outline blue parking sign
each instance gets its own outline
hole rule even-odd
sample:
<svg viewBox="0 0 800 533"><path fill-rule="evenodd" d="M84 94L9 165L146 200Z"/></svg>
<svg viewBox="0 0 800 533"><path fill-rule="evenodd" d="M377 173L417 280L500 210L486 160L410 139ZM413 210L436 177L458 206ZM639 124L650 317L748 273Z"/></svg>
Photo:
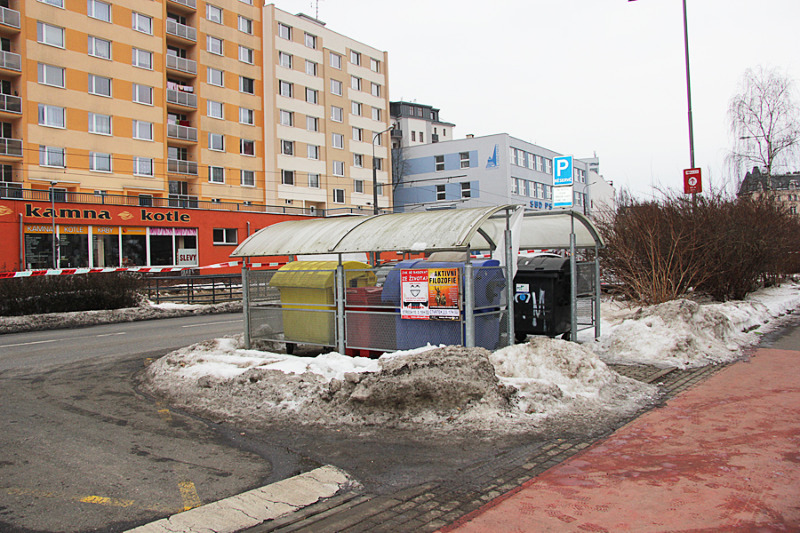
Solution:
<svg viewBox="0 0 800 533"><path fill-rule="evenodd" d="M573 156L560 156L553 159L554 171L554 175L553 186L566 186L573 185Z"/></svg>

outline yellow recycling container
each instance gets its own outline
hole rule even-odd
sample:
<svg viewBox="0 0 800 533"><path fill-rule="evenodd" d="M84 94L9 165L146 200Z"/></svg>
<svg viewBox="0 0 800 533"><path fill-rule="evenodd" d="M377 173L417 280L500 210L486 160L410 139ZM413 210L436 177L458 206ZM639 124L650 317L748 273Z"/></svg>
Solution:
<svg viewBox="0 0 800 533"><path fill-rule="evenodd" d="M335 346L336 303L335 298L335 275L338 261L296 261L287 264L279 269L271 279L270 285L280 290L285 340L289 342L317 344L329 346ZM356 261L347 261L342 263L345 273L345 287L358 287L375 286L377 277L367 264Z"/></svg>

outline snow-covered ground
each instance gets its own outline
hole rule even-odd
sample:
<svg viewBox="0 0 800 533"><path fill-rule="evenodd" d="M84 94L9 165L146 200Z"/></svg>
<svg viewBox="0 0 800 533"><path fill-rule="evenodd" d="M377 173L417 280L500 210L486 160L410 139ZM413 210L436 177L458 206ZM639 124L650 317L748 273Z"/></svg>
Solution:
<svg viewBox="0 0 800 533"><path fill-rule="evenodd" d="M169 400L173 404L215 420L227 420L255 426L276 422L341 426L415 427L430 430L473 429L499 431L528 431L556 419L600 422L611 417L628 416L658 397L657 387L622 377L605 363L641 364L685 368L729 362L741 357L743 347L754 343L780 321L775 319L800 307L800 284L789 283L757 292L744 301L706 304L683 299L649 307L629 307L614 301L603 302L602 338L579 344L534 336L529 342L495 351L457 347L430 347L368 359L328 352L314 357L299 357L262 350L243 350L241 337L219 339L178 350L153 363L142 376L142 390Z"/></svg>

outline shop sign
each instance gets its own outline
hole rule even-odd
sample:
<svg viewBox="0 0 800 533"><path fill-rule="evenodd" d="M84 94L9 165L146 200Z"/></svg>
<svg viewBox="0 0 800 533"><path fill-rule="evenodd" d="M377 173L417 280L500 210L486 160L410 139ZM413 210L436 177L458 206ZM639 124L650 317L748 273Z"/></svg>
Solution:
<svg viewBox="0 0 800 533"><path fill-rule="evenodd" d="M110 220L112 216L110 211L102 209L55 208L35 206L32 204L25 204L25 216L33 218L45 218L50 219L54 217L65 219ZM143 222L191 222L191 215L187 213L182 213L178 210L168 211L151 211L147 209L141 209L139 220ZM135 216L126 211L117 215L124 220L129 220Z"/></svg>
<svg viewBox="0 0 800 533"><path fill-rule="evenodd" d="M460 316L459 277L459 268L437 268L435 269L401 269L401 318L406 319L437 320L458 320Z"/></svg>
<svg viewBox="0 0 800 533"><path fill-rule="evenodd" d="M177 262L178 266L196 266L198 263L198 254L197 249L178 249Z"/></svg>

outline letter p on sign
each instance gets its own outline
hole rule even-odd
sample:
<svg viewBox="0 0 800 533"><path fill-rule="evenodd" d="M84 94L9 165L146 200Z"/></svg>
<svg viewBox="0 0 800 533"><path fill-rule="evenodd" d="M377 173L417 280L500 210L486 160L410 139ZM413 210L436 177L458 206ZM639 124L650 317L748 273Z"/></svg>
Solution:
<svg viewBox="0 0 800 533"><path fill-rule="evenodd" d="M573 160L572 156L562 156L554 158L554 186L566 186L573 185Z"/></svg>

